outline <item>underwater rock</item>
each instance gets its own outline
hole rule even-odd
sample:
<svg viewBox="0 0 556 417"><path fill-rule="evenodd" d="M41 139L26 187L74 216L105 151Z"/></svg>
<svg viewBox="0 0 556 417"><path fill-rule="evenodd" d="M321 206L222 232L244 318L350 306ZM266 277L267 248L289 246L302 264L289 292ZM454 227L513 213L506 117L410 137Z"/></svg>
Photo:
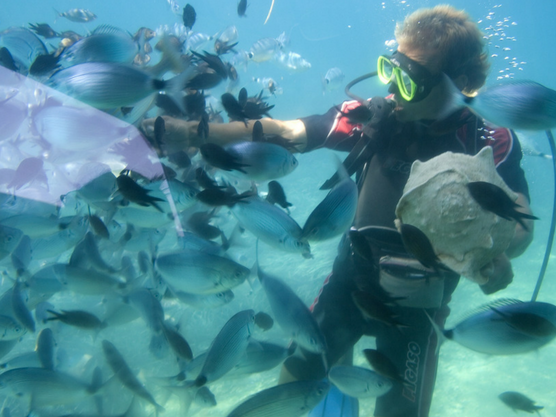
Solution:
<svg viewBox="0 0 556 417"><path fill-rule="evenodd" d="M504 182L495 169L492 147L485 147L475 156L449 152L444 153L425 162L415 161L412 166L409 178L396 208L396 224L398 228L403 223L415 226L425 233L442 263L454 271L482 285L489 279L481 275L480 270L494 258L506 250L515 233L515 221L506 220L489 211L484 210L472 197L467 186L468 182L483 181L494 184L501 188L515 201L517 196Z"/></svg>

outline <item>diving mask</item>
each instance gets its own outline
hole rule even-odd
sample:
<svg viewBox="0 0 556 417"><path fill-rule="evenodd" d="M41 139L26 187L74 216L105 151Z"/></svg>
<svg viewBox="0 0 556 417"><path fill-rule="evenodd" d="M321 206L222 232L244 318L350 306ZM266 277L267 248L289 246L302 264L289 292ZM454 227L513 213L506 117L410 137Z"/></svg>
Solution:
<svg viewBox="0 0 556 417"><path fill-rule="evenodd" d="M416 102L421 100L428 96L433 87L437 85L442 79L442 74L432 74L427 68L399 52L395 51L390 57L384 56L379 56L377 66L378 77L384 84L388 84L394 81L402 98L409 102Z"/></svg>

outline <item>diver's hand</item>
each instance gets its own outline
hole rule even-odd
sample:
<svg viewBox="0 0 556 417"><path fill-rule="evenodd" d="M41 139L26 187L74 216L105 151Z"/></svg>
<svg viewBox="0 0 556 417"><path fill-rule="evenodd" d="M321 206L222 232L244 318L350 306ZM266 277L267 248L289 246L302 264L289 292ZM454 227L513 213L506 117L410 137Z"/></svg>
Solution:
<svg viewBox="0 0 556 417"><path fill-rule="evenodd" d="M501 254L494 258L494 259L481 269L481 273L484 277L488 278L488 282L480 286L481 290L486 294L491 294L506 288L512 281L514 276L510 260L505 254Z"/></svg>
<svg viewBox="0 0 556 417"><path fill-rule="evenodd" d="M162 142L160 145L165 151L169 153L187 149L189 147L197 147L200 145L198 136L190 132L196 132L198 121L187 121L167 116L160 116L164 119L165 125L165 132L162 138ZM142 127L149 136L154 137L154 130L155 118L143 120Z"/></svg>

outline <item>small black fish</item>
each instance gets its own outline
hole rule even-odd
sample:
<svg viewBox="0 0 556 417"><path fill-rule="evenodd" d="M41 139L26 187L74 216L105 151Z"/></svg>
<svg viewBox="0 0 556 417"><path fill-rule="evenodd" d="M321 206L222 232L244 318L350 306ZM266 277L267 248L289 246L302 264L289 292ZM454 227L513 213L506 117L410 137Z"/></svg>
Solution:
<svg viewBox="0 0 556 417"><path fill-rule="evenodd" d="M272 204L276 204L280 205L283 209L289 210L287 209L293 205L288 202L284 191L281 185L277 181L273 180L268 183L268 192L266 200Z"/></svg>
<svg viewBox="0 0 556 417"><path fill-rule="evenodd" d="M204 112L199 122L197 130L197 135L198 137L204 139L202 140L207 140L209 136L209 121L208 123L209 118L208 113Z"/></svg>
<svg viewBox="0 0 556 417"><path fill-rule="evenodd" d="M380 352L374 349L364 349L363 351L364 355L374 371L383 376L391 379L395 381L403 383L404 381L397 367L387 356Z"/></svg>
<svg viewBox="0 0 556 417"><path fill-rule="evenodd" d="M499 216L507 220L515 220L527 231L529 230L522 219L539 220L535 216L520 212L516 210L517 207L521 207L510 198L503 189L491 183L480 181L467 183L467 186L471 195L480 206L485 210L490 211Z"/></svg>
<svg viewBox="0 0 556 417"><path fill-rule="evenodd" d="M237 161L237 157L231 154L219 145L211 143L200 145L200 151L204 160L214 167L227 171L236 170L245 173L247 172L241 168L249 166L248 164L243 164Z"/></svg>
<svg viewBox="0 0 556 417"><path fill-rule="evenodd" d="M517 410L521 410L531 414L535 412L540 416L539 410L543 409L545 407L541 406L535 405L535 401L530 399L523 394L513 391L508 391L500 394L498 397L501 401L514 410L514 412Z"/></svg>
<svg viewBox="0 0 556 417"><path fill-rule="evenodd" d="M273 105L268 105L264 100L262 96L262 91L258 96L250 97L247 100L247 101L243 107L243 110L246 117L250 119L259 119L265 116L272 118L268 112L275 106Z"/></svg>
<svg viewBox="0 0 556 417"><path fill-rule="evenodd" d="M265 141L265 137L262 124L260 121L256 121L253 126L252 133L252 141L255 142L261 142Z"/></svg>
<svg viewBox="0 0 556 417"><path fill-rule="evenodd" d="M165 201L157 197L148 196L149 191L139 185L129 176L121 173L116 179L118 189L124 198L136 204L143 206L151 206L163 213L163 210L155 203L158 201Z"/></svg>
<svg viewBox="0 0 556 417"><path fill-rule="evenodd" d="M206 99L204 93L200 91L195 91L195 92L187 94L184 99L185 109L189 118L197 118L201 116L205 112L206 104Z"/></svg>
<svg viewBox="0 0 556 417"><path fill-rule="evenodd" d="M393 311L381 300L375 296L370 292L360 290L352 292L352 299L366 320L376 320L390 326L401 327L405 327L407 326L397 320L397 318Z"/></svg>
<svg viewBox="0 0 556 417"><path fill-rule="evenodd" d="M216 72L210 68L206 68L206 70L197 74L186 83L186 88L194 90L207 90L213 88L223 81L223 78Z"/></svg>
<svg viewBox="0 0 556 417"><path fill-rule="evenodd" d="M174 152L170 154L168 154L168 160L179 167L180 168L187 168L191 166L191 160L189 156L185 151L181 150L180 151Z"/></svg>
<svg viewBox="0 0 556 417"><path fill-rule="evenodd" d="M183 112L178 106L174 100L164 93L160 93L156 95L155 105L164 111L166 115L174 117L180 117L187 116Z"/></svg>
<svg viewBox="0 0 556 417"><path fill-rule="evenodd" d="M490 308L501 316L504 321L510 326L523 333L535 337L549 337L556 334L556 326L549 320L541 316L532 313L522 312L503 312L493 307Z"/></svg>
<svg viewBox="0 0 556 417"><path fill-rule="evenodd" d="M200 167L196 169L195 174L195 178L200 187L205 189L214 188L220 188L216 182L216 181L209 177L205 170L204 169Z"/></svg>
<svg viewBox="0 0 556 417"><path fill-rule="evenodd" d="M100 237L105 239L109 239L110 236L109 231L104 223L101 218L96 215L91 215L91 213L88 217L89 225L90 223L91 228L95 234L96 235Z"/></svg>
<svg viewBox="0 0 556 417"><path fill-rule="evenodd" d="M214 216L214 209L208 212L196 212L191 215L187 221L187 226L190 231L199 236L207 240L212 240L217 238L222 235L222 231L218 227L214 226L209 223Z"/></svg>
<svg viewBox="0 0 556 417"><path fill-rule="evenodd" d="M160 116L159 116L155 119L154 128L154 138L156 146L161 149L164 145L164 136L166 132L164 119Z"/></svg>
<svg viewBox="0 0 556 417"><path fill-rule="evenodd" d="M218 55L222 55L225 54L234 48L238 43L239 42L236 42L232 44L228 44L225 42L220 41L222 40L217 39L215 42L214 47L215 51Z"/></svg>
<svg viewBox="0 0 556 417"><path fill-rule="evenodd" d="M38 23L36 24L29 24L29 27L38 35L43 37L47 39L53 38L60 37L60 34L59 34L51 28L48 24L44 23Z"/></svg>
<svg viewBox="0 0 556 417"><path fill-rule="evenodd" d="M227 206L231 207L238 203L243 202L241 201L245 198L249 196L245 194L233 194L229 192L224 191L218 188L208 188L198 193L196 197L200 201L205 204L212 206Z"/></svg>
<svg viewBox="0 0 556 417"><path fill-rule="evenodd" d="M433 269L438 272L442 269L447 270L441 263L440 260L437 256L429 239L421 230L414 226L409 224L402 224L400 228L401 236L404 245L407 251L414 256L422 264L426 267Z"/></svg>
<svg viewBox="0 0 556 417"><path fill-rule="evenodd" d="M39 55L31 65L29 69L29 74L34 75L43 75L48 74L54 71L61 66L59 64L60 55L55 52L54 53L42 55Z"/></svg>
<svg viewBox="0 0 556 417"><path fill-rule="evenodd" d="M228 77L231 79L229 80L236 81L239 77L239 76L236 69L233 65L228 62L226 62Z"/></svg>
<svg viewBox="0 0 556 417"><path fill-rule="evenodd" d="M13 57L8 49L4 47L0 48L0 65L12 71L18 72L18 69L13 58Z"/></svg>
<svg viewBox="0 0 556 417"><path fill-rule="evenodd" d="M242 108L246 106L248 98L248 93L246 89L246 88L243 87L240 91L238 95L238 102Z"/></svg>
<svg viewBox="0 0 556 417"><path fill-rule="evenodd" d="M244 107L242 107L236 98L232 94L228 93L224 93L221 97L222 104L228 115L231 120L244 122L246 127L248 126L247 121L248 117L244 114Z"/></svg>
<svg viewBox="0 0 556 417"><path fill-rule="evenodd" d="M274 321L270 315L261 311L256 314L255 313L254 320L255 324L264 331L266 331L272 328L274 323Z"/></svg>
<svg viewBox="0 0 556 417"><path fill-rule="evenodd" d="M183 22L184 26L190 30L191 30L196 20L196 12L194 8L188 3L189 4L186 4L183 10Z"/></svg>
<svg viewBox="0 0 556 417"><path fill-rule="evenodd" d="M246 12L247 4L247 0L240 0L237 7L237 12L239 17L246 17L245 12Z"/></svg>
<svg viewBox="0 0 556 417"><path fill-rule="evenodd" d="M192 54L199 59L207 63L207 65L219 75L224 80L228 78L228 69L224 62L220 59L218 55L211 54L204 50L204 56L194 51L191 51Z"/></svg>

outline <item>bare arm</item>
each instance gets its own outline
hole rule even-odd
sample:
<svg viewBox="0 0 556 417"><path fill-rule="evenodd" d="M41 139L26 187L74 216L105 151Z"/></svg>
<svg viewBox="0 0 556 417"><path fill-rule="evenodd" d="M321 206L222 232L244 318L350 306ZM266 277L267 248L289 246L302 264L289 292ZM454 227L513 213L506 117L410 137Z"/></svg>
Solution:
<svg viewBox="0 0 556 417"><path fill-rule="evenodd" d="M203 139L197 135L198 121L186 121L164 116L166 130L163 141L167 150L171 152L190 147L198 147L203 143ZM263 126L263 130L265 134L270 134L279 135L288 140L301 152L305 150L307 140L305 126L301 120L294 120L284 121L266 118L260 120ZM255 120L249 120L247 126L242 122L218 123L213 123L209 124L209 135L206 141L212 143L223 145L239 141L251 140L252 136L252 130ZM152 134L154 127L154 119L146 119L142 125L147 133Z"/></svg>

